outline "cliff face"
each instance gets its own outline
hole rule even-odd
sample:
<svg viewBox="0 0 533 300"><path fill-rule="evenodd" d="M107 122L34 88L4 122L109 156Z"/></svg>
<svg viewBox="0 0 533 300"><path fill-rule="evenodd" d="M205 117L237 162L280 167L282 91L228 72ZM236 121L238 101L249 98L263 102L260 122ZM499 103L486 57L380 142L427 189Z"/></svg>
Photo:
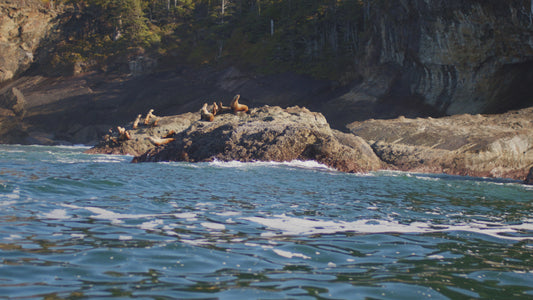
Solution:
<svg viewBox="0 0 533 300"><path fill-rule="evenodd" d="M0 3L0 83L13 78L27 69L35 62L34 55L41 42L48 34L52 27L56 12L48 6L43 5L43 1L33 0L2 0Z"/></svg>
<svg viewBox="0 0 533 300"><path fill-rule="evenodd" d="M124 84L111 81L109 74L63 78L57 77L51 82L42 78L9 82L0 87L0 94L17 87L26 98L28 113L22 121L29 130L46 131L57 136L60 129L102 124L102 118L89 118L81 124L70 124L84 118L71 117L76 114L75 103L82 103L101 115L106 114L88 102L100 99L108 105L110 96L114 99L113 108L125 118L133 118L137 113L151 107L169 114L195 110L203 99L219 98L240 93L255 105L300 105L323 113L333 128L344 129L346 124L370 118L393 118L402 115L409 117L465 113L492 113L533 106L533 31L533 14L531 0L502 1L498 0L377 0L364 2L368 7L364 33L357 37L361 55L354 57L358 81L343 87L326 80L314 80L292 73L269 75L250 74L236 68L229 68L225 71L187 68L186 72L178 71L181 66L171 66L169 73L120 79ZM17 76L34 64L44 64L39 58L54 50L38 48L54 44L49 37L60 38L66 29L54 26L60 17L77 19L70 11L45 6L41 0L0 0L0 84ZM72 104L54 108L54 115L42 116L46 108L42 105L53 102ZM70 92L80 86L80 94ZM77 143L86 143L91 140L76 140ZM48 91L52 88L58 91L53 95ZM48 69L44 65L39 70Z"/></svg>
<svg viewBox="0 0 533 300"><path fill-rule="evenodd" d="M378 1L373 4L373 33L366 50L367 56L363 62L364 81L340 98L346 101L375 101L389 98L418 100L447 114L468 113L491 113L513 108L525 107L533 104L533 90L529 88L533 82L533 7L529 0L511 1L487 0L403 0L399 1Z"/></svg>

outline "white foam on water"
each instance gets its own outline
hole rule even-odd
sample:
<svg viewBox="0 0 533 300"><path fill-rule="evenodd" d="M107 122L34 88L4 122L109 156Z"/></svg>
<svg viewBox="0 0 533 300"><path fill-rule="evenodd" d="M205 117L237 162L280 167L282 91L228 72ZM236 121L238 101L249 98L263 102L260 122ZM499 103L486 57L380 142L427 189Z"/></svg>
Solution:
<svg viewBox="0 0 533 300"><path fill-rule="evenodd" d="M223 216L228 216L226 217L233 216L237 216L242 214L240 212L230 211L224 211L226 212L215 213L216 215Z"/></svg>
<svg viewBox="0 0 533 300"><path fill-rule="evenodd" d="M305 255L300 253L295 253L278 249L272 249L273 252L280 256L291 259L292 258L297 257L295 258L311 259L311 257Z"/></svg>
<svg viewBox="0 0 533 300"><path fill-rule="evenodd" d="M174 214L126 214L116 213L112 211L101 208L95 207L82 207L75 205L66 204L62 204L63 208L64 207L75 209L84 209L90 211L96 215L89 216L94 219L101 219L113 221L117 220L126 219L134 219L151 218L165 216L171 216Z"/></svg>
<svg viewBox="0 0 533 300"><path fill-rule="evenodd" d="M217 230L225 230L226 228L224 224L209 222L202 222L201 225L206 228L208 229Z"/></svg>
<svg viewBox="0 0 533 300"><path fill-rule="evenodd" d="M13 240L22 239L22 236L17 234L10 234L10 236L8 237L3 238L6 240Z"/></svg>
<svg viewBox="0 0 533 300"><path fill-rule="evenodd" d="M213 243L205 239L181 239L182 242L193 246L199 246L210 245Z"/></svg>
<svg viewBox="0 0 533 300"><path fill-rule="evenodd" d="M177 213L173 215L177 218L185 219L189 221L193 221L197 220L197 214L195 213L189 212L185 212L187 213Z"/></svg>
<svg viewBox="0 0 533 300"><path fill-rule="evenodd" d="M0 206L9 206L16 203L16 201L11 200L9 201L0 201ZM3 196L8 196L9 198L9 195L5 195Z"/></svg>
<svg viewBox="0 0 533 300"><path fill-rule="evenodd" d="M132 160L133 156L127 155L98 155L92 159L92 162L99 163L120 163L129 162Z"/></svg>
<svg viewBox="0 0 533 300"><path fill-rule="evenodd" d="M57 220L63 219L67 219L71 218L67 215L67 213L65 209L55 209L50 212L41 214L41 217L47 219L59 219Z"/></svg>
<svg viewBox="0 0 533 300"><path fill-rule="evenodd" d="M16 200L20 199L20 190L19 188L15 188L12 193L5 194L1 197L4 197L12 200ZM7 204L1 204L4 205L9 205L14 203L16 201L3 201L2 203L6 202L5 203Z"/></svg>
<svg viewBox="0 0 533 300"><path fill-rule="evenodd" d="M289 167L307 169L318 170L337 171L337 170L326 165L317 162L312 160L305 161L299 160L295 160L282 162L268 161L269 162L261 161L246 162L234 161L223 161L215 160L209 163L209 165L213 166L229 168L235 168L260 167L265 167L271 166L275 167L280 166L285 166Z"/></svg>
<svg viewBox="0 0 533 300"><path fill-rule="evenodd" d="M443 225L439 224L437 229L431 223L419 222L415 222L408 224L404 224L391 220L370 220L364 219L350 222L342 221L320 220L305 219L281 215L276 215L272 217L247 217L242 219L257 223L283 233L273 232L265 232L261 236L297 235L329 234L345 232L370 233L427 233L457 231L462 231L482 234L504 239L515 240L533 240L533 235L527 236L510 236L502 234L515 234L527 231L533 231L533 223L525 223L517 225L510 225L486 222L478 222L464 223L449 225Z"/></svg>
<svg viewBox="0 0 533 300"><path fill-rule="evenodd" d="M147 221L149 222L143 222L139 227L144 230L155 230L159 227L164 224L163 220L159 219L155 219L157 220Z"/></svg>

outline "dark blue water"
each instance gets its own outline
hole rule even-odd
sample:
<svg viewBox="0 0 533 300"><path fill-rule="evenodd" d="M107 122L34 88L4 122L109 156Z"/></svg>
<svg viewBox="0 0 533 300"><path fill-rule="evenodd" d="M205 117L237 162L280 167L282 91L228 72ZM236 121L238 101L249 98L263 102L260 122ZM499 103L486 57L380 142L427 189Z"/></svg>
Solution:
<svg viewBox="0 0 533 300"><path fill-rule="evenodd" d="M275 163L164 163L130 164L131 157L83 154L83 147L0 146L0 298L29 299L131 298L146 299L456 299L480 298L501 299L533 299L533 188L512 181L433 175L383 172L356 175L340 173L311 162Z"/></svg>

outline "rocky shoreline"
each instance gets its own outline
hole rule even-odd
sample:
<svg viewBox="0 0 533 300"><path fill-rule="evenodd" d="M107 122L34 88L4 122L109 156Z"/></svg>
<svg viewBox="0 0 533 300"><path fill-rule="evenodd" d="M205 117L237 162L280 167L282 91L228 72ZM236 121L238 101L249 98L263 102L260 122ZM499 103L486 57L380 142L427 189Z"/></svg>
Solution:
<svg viewBox="0 0 533 300"><path fill-rule="evenodd" d="M313 160L343 172L366 172L384 169L481 177L508 178L533 183L533 165L533 107L497 115L461 115L439 118L424 118L410 119L402 117L389 120L370 120L348 124L349 134L331 128L323 115L298 106L283 109L278 106L263 106L244 112L219 114L212 122L201 120L200 112L158 118L157 126L142 124L135 129L132 121L124 127L128 132L129 138L120 137L117 131L108 135L88 153L127 154L135 156L134 162L182 161L197 162L217 160L226 161L272 161Z"/></svg>

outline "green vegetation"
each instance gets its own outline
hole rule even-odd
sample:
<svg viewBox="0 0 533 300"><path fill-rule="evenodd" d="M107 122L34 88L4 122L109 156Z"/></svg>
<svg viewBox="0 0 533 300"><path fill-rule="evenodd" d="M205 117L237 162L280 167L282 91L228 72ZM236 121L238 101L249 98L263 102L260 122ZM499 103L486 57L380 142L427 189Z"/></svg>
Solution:
<svg viewBox="0 0 533 300"><path fill-rule="evenodd" d="M290 70L312 75L316 77L340 78L351 72L361 54L368 28L365 21L369 19L369 2L361 0L61 0L67 9L62 18L62 37L52 62L54 66L78 64L88 68L112 66L144 53L158 56L167 67L179 63L221 65L234 64L257 71L270 73Z"/></svg>

